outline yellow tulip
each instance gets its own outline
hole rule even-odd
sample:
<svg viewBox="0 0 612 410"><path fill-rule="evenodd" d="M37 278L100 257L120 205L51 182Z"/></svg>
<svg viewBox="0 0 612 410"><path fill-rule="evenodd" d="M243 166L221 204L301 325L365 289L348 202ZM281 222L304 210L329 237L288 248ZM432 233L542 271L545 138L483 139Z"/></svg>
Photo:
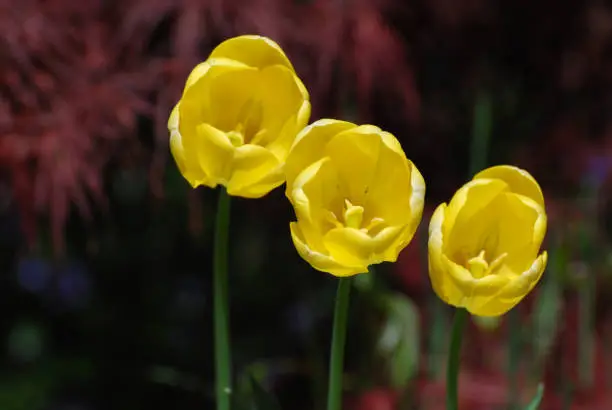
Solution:
<svg viewBox="0 0 612 410"><path fill-rule="evenodd" d="M188 78L181 98L171 113L168 123L171 151L181 173L193 187L203 185L214 188L219 184L225 186L230 195L252 198L262 197L284 182L283 166L289 150L298 132L307 124L310 114L309 95L290 62L277 44L268 38L251 35L244 35L227 40L214 49L207 60L194 68Z"/></svg>
<svg viewBox="0 0 612 410"><path fill-rule="evenodd" d="M336 120L324 119L311 124L299 133L288 156L285 169L287 182L286 195L295 209L297 221L290 224L292 238L299 255L316 269L337 276L349 276L368 271L368 266L386 261L395 262L399 253L411 240L420 221L424 204L425 184L421 175L412 162L407 159L397 139L391 134L371 125L358 125Z"/></svg>
<svg viewBox="0 0 612 410"><path fill-rule="evenodd" d="M465 308L474 315L491 317L502 315L519 303L536 285L546 267L547 255L545 251L539 254L541 245L546 232L547 222L543 194L536 180L527 172L518 168L504 165L489 168L476 175L472 180L458 190L448 205L444 203L437 208L432 217L429 229L429 272L433 289L442 300L451 305Z"/></svg>

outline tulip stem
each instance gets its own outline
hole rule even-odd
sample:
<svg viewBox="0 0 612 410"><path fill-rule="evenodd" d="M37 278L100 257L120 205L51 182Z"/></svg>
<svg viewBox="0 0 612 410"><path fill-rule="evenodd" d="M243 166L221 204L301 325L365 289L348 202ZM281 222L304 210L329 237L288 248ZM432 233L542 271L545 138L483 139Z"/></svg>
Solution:
<svg viewBox="0 0 612 410"><path fill-rule="evenodd" d="M215 228L213 288L214 310L214 339L216 390L217 410L230 410L231 384L231 360L229 342L229 312L228 289L228 244L230 213L230 198L225 188L220 188L219 193Z"/></svg>
<svg viewBox="0 0 612 410"><path fill-rule="evenodd" d="M349 301L350 292L352 284L352 277L339 278L335 306L331 350L329 374L329 384L328 393L327 410L340 410L342 403L342 384L344 353L346 336Z"/></svg>
<svg viewBox="0 0 612 410"><path fill-rule="evenodd" d="M456 309L452 325L451 336L447 369L447 392L446 396L447 410L458 410L458 376L460 364L460 356L463 332L468 316L468 312L462 308Z"/></svg>

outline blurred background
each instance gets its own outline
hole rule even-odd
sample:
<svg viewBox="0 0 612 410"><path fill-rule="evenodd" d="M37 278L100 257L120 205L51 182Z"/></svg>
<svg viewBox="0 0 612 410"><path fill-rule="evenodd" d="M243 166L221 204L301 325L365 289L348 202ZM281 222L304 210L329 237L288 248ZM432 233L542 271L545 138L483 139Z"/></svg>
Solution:
<svg viewBox="0 0 612 410"><path fill-rule="evenodd" d="M445 361L452 310L437 300L428 283L425 247L430 211L470 178L470 164L512 163L528 169L543 186L550 218L546 246L551 256L545 277L527 300L500 320L472 320L466 333L460 383L462 410L516 409L531 399L540 380L547 386L541 410L612 409L612 196L612 4L596 0L69 0L0 1L0 410L213 409L211 258L216 190L188 188L169 155L166 121L192 66L205 59L214 46L230 36L249 33L269 35L285 49L312 95L313 120L329 116L376 124L394 133L428 182L427 209L419 233L396 264L379 265L375 275L358 275L351 305L345 380L347 410L443 409ZM324 409L332 310L337 280L312 269L296 255L287 228L293 214L281 188L259 201L232 199L230 280L233 358L237 394L255 394L250 378L276 397L282 410L319 410Z"/></svg>

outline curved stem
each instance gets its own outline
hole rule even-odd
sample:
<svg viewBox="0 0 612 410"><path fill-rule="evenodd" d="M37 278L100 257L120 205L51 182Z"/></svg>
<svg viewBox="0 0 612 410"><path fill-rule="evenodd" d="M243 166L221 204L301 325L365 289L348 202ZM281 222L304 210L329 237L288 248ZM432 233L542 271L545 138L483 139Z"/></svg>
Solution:
<svg viewBox="0 0 612 410"><path fill-rule="evenodd" d="M217 410L230 410L231 384L231 359L229 343L229 315L227 266L228 262L228 245L230 210L230 198L225 189L221 188L219 194L215 228L213 281L214 315L214 339L216 390Z"/></svg>
<svg viewBox="0 0 612 410"><path fill-rule="evenodd" d="M452 325L451 338L447 371L447 392L446 396L447 410L458 410L458 377L460 362L461 345L462 341L463 330L468 317L468 312L462 308L456 309L456 310Z"/></svg>
<svg viewBox="0 0 612 410"><path fill-rule="evenodd" d="M343 367L346 332L350 291L352 283L352 277L340 278L337 291L334 316L329 375L329 384L328 393L327 410L340 410L342 403L342 385Z"/></svg>

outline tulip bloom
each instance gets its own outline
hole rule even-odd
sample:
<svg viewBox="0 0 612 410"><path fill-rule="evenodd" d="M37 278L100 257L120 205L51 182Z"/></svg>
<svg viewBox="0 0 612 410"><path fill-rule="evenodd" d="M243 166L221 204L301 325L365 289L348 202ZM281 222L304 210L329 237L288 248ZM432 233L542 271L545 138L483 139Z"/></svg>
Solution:
<svg viewBox="0 0 612 410"><path fill-rule="evenodd" d="M412 162L407 159L397 139L391 134L371 125L357 125L342 121L323 119L312 124L299 133L287 159L285 170L287 182L286 195L295 209L297 221L290 224L292 239L299 254L316 269L338 276L348 276L369 271L367 266L385 261L395 262L400 252L411 240L420 221L424 204L425 184L421 175Z"/></svg>
<svg viewBox="0 0 612 410"><path fill-rule="evenodd" d="M204 185L213 188L220 184L226 187L230 195L252 198L260 198L284 182L283 165L296 135L307 123L310 115L309 95L290 62L277 44L271 40L260 36L246 35L229 39L215 48L207 60L194 68L187 80L181 99L172 111L168 123L171 151L182 175L194 187Z"/></svg>
<svg viewBox="0 0 612 410"><path fill-rule="evenodd" d="M547 255L545 251L538 255L546 231L547 221L542 191L533 177L525 171L511 166L496 166L482 171L456 193L448 205L444 203L437 208L432 217L429 229L429 272L433 289L442 300L451 305L466 308L470 313L480 316L498 316L504 314L524 298L536 285L546 267Z"/></svg>

